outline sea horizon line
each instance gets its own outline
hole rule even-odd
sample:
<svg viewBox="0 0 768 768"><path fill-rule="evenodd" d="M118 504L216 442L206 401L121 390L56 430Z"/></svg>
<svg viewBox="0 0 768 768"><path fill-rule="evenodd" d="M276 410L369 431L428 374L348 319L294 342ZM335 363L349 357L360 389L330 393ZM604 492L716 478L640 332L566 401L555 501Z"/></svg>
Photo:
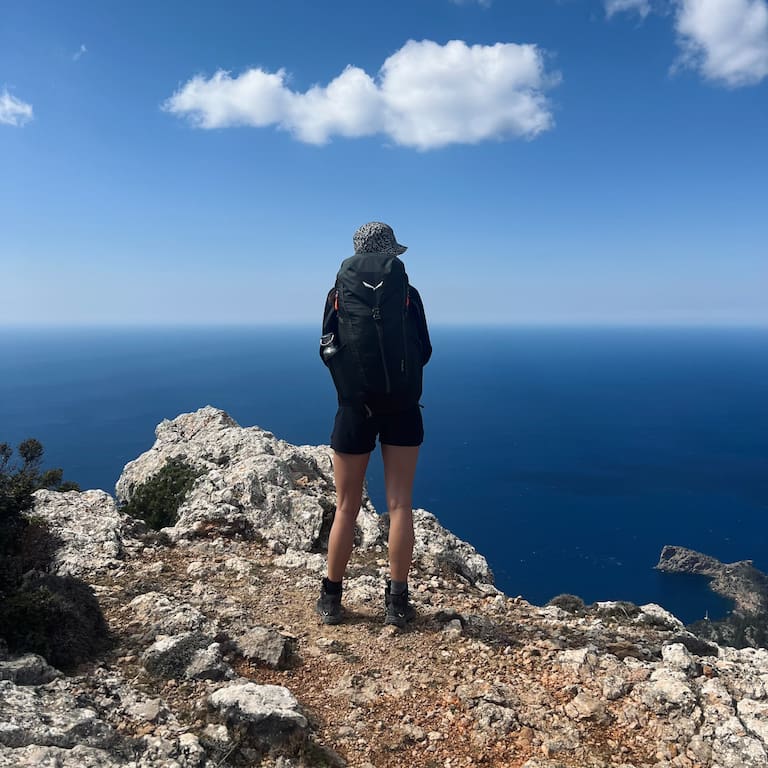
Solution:
<svg viewBox="0 0 768 768"><path fill-rule="evenodd" d="M539 321L467 322L434 320L429 322L430 329L472 330L678 330L694 331L699 330L733 330L768 331L768 322L680 322L616 321L608 322L586 321ZM150 322L128 323L0 323L0 332L37 331L146 331L154 330L181 331L272 330L276 329L291 330L318 330L320 322L297 322L243 322L221 323Z"/></svg>

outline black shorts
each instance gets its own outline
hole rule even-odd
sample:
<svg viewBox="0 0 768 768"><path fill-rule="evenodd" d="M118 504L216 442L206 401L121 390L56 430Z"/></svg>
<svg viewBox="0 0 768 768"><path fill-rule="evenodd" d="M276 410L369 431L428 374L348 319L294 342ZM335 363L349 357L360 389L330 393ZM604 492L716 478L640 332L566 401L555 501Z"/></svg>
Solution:
<svg viewBox="0 0 768 768"><path fill-rule="evenodd" d="M342 405L338 408L331 437L331 447L339 453L358 454L369 453L375 449L377 434L381 444L400 446L418 446L422 444L424 435L421 407L417 405L407 410L391 413L380 413L369 415L364 407Z"/></svg>

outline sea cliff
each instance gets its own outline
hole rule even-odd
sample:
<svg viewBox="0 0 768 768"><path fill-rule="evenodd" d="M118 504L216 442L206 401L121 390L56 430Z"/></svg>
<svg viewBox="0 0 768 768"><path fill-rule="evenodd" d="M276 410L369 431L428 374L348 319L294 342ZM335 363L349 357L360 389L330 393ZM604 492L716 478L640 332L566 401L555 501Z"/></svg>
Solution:
<svg viewBox="0 0 768 768"><path fill-rule="evenodd" d="M722 644L740 647L768 647L768 576L754 567L752 560L723 563L713 557L684 547L667 545L663 548L656 569L671 573L680 573L704 576L710 580L710 589L733 602L733 609L725 619L717 621L704 620L694 623L690 628L700 637Z"/></svg>
<svg viewBox="0 0 768 768"><path fill-rule="evenodd" d="M180 768L338 766L413 767L502 766L533 768L763 768L768 765L768 650L730 648L701 640L659 606L605 602L587 608L574 599L543 607L497 591L486 560L425 510L415 510L416 544L411 584L418 617L404 633L382 626L387 521L365 497L359 519L356 548L345 584L346 622L333 628L321 624L313 612L335 500L330 454L327 446L294 446L257 427L241 428L225 412L209 407L159 424L154 446L124 468L114 497L100 491L37 494L33 514L45 521L61 541L53 569L83 579L95 593L113 636L112 648L65 676L37 655L10 657L0 649L0 766ZM121 506L171 458L183 459L198 472L174 525L156 534L125 514Z"/></svg>

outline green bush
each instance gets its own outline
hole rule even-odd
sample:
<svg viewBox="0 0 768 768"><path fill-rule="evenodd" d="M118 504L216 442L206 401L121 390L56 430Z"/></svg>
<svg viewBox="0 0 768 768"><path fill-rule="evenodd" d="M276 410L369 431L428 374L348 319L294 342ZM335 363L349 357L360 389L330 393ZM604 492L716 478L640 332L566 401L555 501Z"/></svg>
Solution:
<svg viewBox="0 0 768 768"><path fill-rule="evenodd" d="M41 470L43 447L38 440L28 439L17 446L20 463L12 464L14 450L6 443L0 443L0 639L4 640L12 653L37 652L56 666L66 670L89 658L108 643L108 631L96 598L88 585L70 576L62 577L47 573L61 541L51 533L43 520L27 514L33 507L33 493L40 489L63 491L80 489L76 484L62 481L62 469Z"/></svg>
<svg viewBox="0 0 768 768"><path fill-rule="evenodd" d="M20 587L0 603L0 623L3 638L13 653L33 652L42 655L51 664L66 671L72 669L109 645L108 629L95 595L87 584L70 576L57 576L34 571L26 574Z"/></svg>
<svg viewBox="0 0 768 768"><path fill-rule="evenodd" d="M555 606L570 613L581 616L586 612L586 607L584 601L576 595L564 593L553 598L546 604Z"/></svg>
<svg viewBox="0 0 768 768"><path fill-rule="evenodd" d="M619 621L630 621L636 618L640 614L641 610L636 604L628 601L614 601L608 604L599 605L596 603L589 607L601 618L606 619L615 619Z"/></svg>
<svg viewBox="0 0 768 768"><path fill-rule="evenodd" d="M144 520L150 528L157 530L174 525L178 519L178 509L197 478L201 473L182 459L174 457L168 460L160 471L135 488L130 499L123 507L123 511L132 516Z"/></svg>
<svg viewBox="0 0 768 768"><path fill-rule="evenodd" d="M63 470L59 469L42 470L43 445L34 438L23 441L16 449L22 462L13 464L13 450L9 444L0 442L0 599L18 587L22 574L31 569L45 570L59 544L50 534L42 521L28 519L25 515L33 506L33 493L40 489L63 491L68 490L80 490L76 483L62 481Z"/></svg>

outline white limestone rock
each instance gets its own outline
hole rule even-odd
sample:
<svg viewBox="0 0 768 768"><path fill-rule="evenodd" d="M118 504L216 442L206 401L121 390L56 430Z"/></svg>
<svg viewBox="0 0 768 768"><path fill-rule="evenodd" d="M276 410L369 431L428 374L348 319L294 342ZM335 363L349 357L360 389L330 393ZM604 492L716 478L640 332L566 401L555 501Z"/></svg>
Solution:
<svg viewBox="0 0 768 768"><path fill-rule="evenodd" d="M151 449L127 464L117 484L117 495L121 502L129 500L137 487L162 469L169 458L181 458L201 472L180 508L178 523L164 531L174 540L210 535L215 532L221 535L259 536L275 545L306 552L324 547L335 505L335 494L330 449L326 446L295 446L278 439L271 433L258 427L241 428L225 411L207 406L200 410L163 421L156 429L156 441ZM370 502L366 498L358 518L357 545L364 550L381 541L378 519Z"/></svg>
<svg viewBox="0 0 768 768"><path fill-rule="evenodd" d="M238 556L228 558L224 561L223 566L225 569L232 572L235 579L248 579L251 575L253 571L253 563L245 558Z"/></svg>
<svg viewBox="0 0 768 768"><path fill-rule="evenodd" d="M126 713L132 718L141 722L151 722L149 723L159 722L167 716L168 712L161 698L156 698L143 701L139 701L126 708Z"/></svg>
<svg viewBox="0 0 768 768"><path fill-rule="evenodd" d="M718 768L765 768L768 764L768 753L763 742L747 733L739 719L733 717L716 728L714 734L711 745L712 765Z"/></svg>
<svg viewBox="0 0 768 768"><path fill-rule="evenodd" d="M63 544L54 554L53 571L60 575L70 574L77 577L86 577L105 571L112 571L119 568L124 557L124 544L143 525L118 510L114 498L100 490L58 492L39 489L34 495L34 505L29 515L44 520L51 532L62 540Z"/></svg>
<svg viewBox="0 0 768 768"><path fill-rule="evenodd" d="M167 636L161 635L142 655L142 662L145 668L150 674L167 679L176 679L187 676L187 669L192 662L196 652L208 648L214 638L201 632L187 632L174 636Z"/></svg>
<svg viewBox="0 0 768 768"><path fill-rule="evenodd" d="M215 764L207 760L205 751L195 734L180 734L178 739L170 740L154 736L147 736L142 739L144 750L137 762L137 768L214 768Z"/></svg>
<svg viewBox="0 0 768 768"><path fill-rule="evenodd" d="M254 627L247 632L234 640L237 651L246 659L260 663L275 669L286 669L292 657L292 644L289 638L272 629L265 627Z"/></svg>
<svg viewBox="0 0 768 768"><path fill-rule="evenodd" d="M579 691L575 697L564 707L565 714L572 720L589 720L598 723L604 724L611 721L611 717L607 711L604 703L597 698L584 691Z"/></svg>
<svg viewBox="0 0 768 768"><path fill-rule="evenodd" d="M675 631L684 631L684 626L683 622L660 606L654 603L651 603L640 606L641 612L636 619L638 623L644 624L664 629Z"/></svg>
<svg viewBox="0 0 768 768"><path fill-rule="evenodd" d="M59 677L47 683L18 685L8 680L0 681L0 768L53 768L214 768L194 734L184 732L178 720L162 699L149 697L113 670L98 666L85 677ZM144 724L151 721L159 724L164 736L147 736L136 740L122 736L117 725L130 722Z"/></svg>
<svg viewBox="0 0 768 768"><path fill-rule="evenodd" d="M593 646L586 646L586 647L561 651L556 656L557 662L583 678L593 678L598 664L598 657L597 648Z"/></svg>
<svg viewBox="0 0 768 768"><path fill-rule="evenodd" d="M258 748L264 749L279 745L286 746L299 744L306 739L308 732L308 722L295 698L286 687L271 685L261 685L249 683L234 683L219 689L208 697L208 706L224 723L228 729L244 736Z"/></svg>
<svg viewBox="0 0 768 768"><path fill-rule="evenodd" d="M31 745L25 747L12 749L0 747L0 768L122 768L126 766L125 762L113 756L105 750L77 745L70 749L56 747Z"/></svg>
<svg viewBox="0 0 768 768"><path fill-rule="evenodd" d="M61 676L61 672L48 664L44 658L36 654L26 654L14 659L0 661L0 680L7 680L19 685L38 685L47 683Z"/></svg>
<svg viewBox="0 0 768 768"><path fill-rule="evenodd" d="M222 754L226 753L232 747L232 740L225 725L210 723L204 727L200 735L201 743Z"/></svg>
<svg viewBox="0 0 768 768"><path fill-rule="evenodd" d="M768 744L768 702L760 701L755 701L751 699L745 699L737 702L736 706L737 714L748 733L752 736L757 737L764 747Z"/></svg>
<svg viewBox="0 0 768 768"><path fill-rule="evenodd" d="M553 623L561 623L569 618L570 614L566 611L555 605L547 605L536 610L537 615L543 619L549 619Z"/></svg>
<svg viewBox="0 0 768 768"><path fill-rule="evenodd" d="M538 758L531 758L523 764L521 768L567 768L567 766L562 762L558 760L553 760ZM617 767L621 768L621 766Z"/></svg>
<svg viewBox="0 0 768 768"><path fill-rule="evenodd" d="M206 648L195 651L189 663L184 671L185 678L196 680L220 680L235 677L235 673L231 669L223 660L219 643L212 643Z"/></svg>
<svg viewBox="0 0 768 768"><path fill-rule="evenodd" d="M673 712L689 716L696 704L696 695L686 680L686 676L678 670L660 667L652 673L649 681L639 683L635 688L633 693L637 694L644 705L653 712L659 715L669 714Z"/></svg>
<svg viewBox="0 0 768 768"><path fill-rule="evenodd" d="M321 574L325 571L326 563L326 559L324 555L317 553L311 553L300 551L290 550L274 558L273 563L277 567L289 569L299 569L316 574Z"/></svg>
<svg viewBox="0 0 768 768"><path fill-rule="evenodd" d="M138 744L142 752L136 759L124 759L108 751L77 745L71 749L52 747L29 746L24 748L12 749L0 748L0 768L216 768L217 764L208 760L205 751L193 734L183 734L176 740L169 741L164 739L145 737Z"/></svg>
<svg viewBox="0 0 768 768"><path fill-rule="evenodd" d="M49 746L69 749L79 745L107 750L117 738L113 729L97 716L95 710L79 706L73 697L55 683L50 687L17 686L9 681L0 681L0 745L15 748L31 746Z"/></svg>
<svg viewBox="0 0 768 768"><path fill-rule="evenodd" d="M137 621L146 628L145 637L150 642L160 635L176 635L186 632L202 632L211 636L215 635L217 630L217 623L207 617L197 608L187 603L179 602L168 596L158 592L152 591L138 596L129 603Z"/></svg>
<svg viewBox="0 0 768 768"><path fill-rule="evenodd" d="M748 698L759 700L764 700L768 698L768 650L748 648L742 649L736 649L728 647L721 647L719 657L715 660L713 665L722 679L727 680L729 694L736 700Z"/></svg>
<svg viewBox="0 0 768 768"><path fill-rule="evenodd" d="M414 548L414 560L420 561L428 570L438 573L443 569L459 574L472 583L493 584L493 575L485 558L470 544L460 539L441 525L433 514L423 509L415 509L413 513L415 541ZM389 524L387 519L385 525Z"/></svg>
<svg viewBox="0 0 768 768"><path fill-rule="evenodd" d="M627 695L631 690L633 684L622 676L608 674L602 680L602 693L604 698L609 701L615 701Z"/></svg>
<svg viewBox="0 0 768 768"><path fill-rule="evenodd" d="M687 677L695 677L699 674L701 667L694 659L693 657L683 644L679 643L673 643L662 647L662 657L665 664L670 667L682 671Z"/></svg>
<svg viewBox="0 0 768 768"><path fill-rule="evenodd" d="M365 605L372 606L377 605L384 606L384 595L385 579L383 573L379 576L364 575L347 579L344 585L343 603L351 605ZM414 597L411 593L410 600L414 603Z"/></svg>

